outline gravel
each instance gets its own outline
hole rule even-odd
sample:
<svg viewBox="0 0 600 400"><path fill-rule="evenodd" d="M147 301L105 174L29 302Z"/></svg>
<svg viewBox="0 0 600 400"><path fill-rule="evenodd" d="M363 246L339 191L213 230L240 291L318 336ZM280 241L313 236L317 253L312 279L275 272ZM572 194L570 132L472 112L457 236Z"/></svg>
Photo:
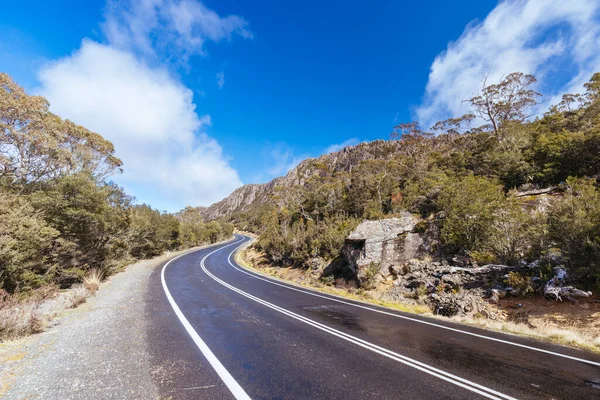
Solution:
<svg viewBox="0 0 600 400"><path fill-rule="evenodd" d="M158 389L152 378L153 374L147 350L144 296L152 271L167 258L162 257L133 264L103 284L97 294L80 307L68 311L53 321L53 325L43 333L0 345L0 398L13 399L159 399Z"/></svg>

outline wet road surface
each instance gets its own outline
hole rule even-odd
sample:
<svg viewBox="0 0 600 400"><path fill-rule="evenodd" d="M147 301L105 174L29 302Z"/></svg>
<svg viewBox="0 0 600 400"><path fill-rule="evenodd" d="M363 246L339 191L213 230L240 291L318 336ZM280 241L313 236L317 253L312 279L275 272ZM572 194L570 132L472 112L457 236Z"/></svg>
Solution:
<svg viewBox="0 0 600 400"><path fill-rule="evenodd" d="M600 356L591 353L425 318L322 294L269 279L246 270L235 264L232 253L250 239L236 234L236 240L181 256L155 271L149 285L145 311L149 319L148 346L155 379L163 398L184 399L444 399L493 398L498 399L600 399L600 389L589 383L600 380Z"/></svg>

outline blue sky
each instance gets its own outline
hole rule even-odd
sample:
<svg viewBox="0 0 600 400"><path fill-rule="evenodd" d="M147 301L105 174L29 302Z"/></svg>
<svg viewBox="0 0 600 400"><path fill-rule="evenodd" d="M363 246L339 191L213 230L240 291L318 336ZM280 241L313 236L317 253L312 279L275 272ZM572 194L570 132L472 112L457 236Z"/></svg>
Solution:
<svg viewBox="0 0 600 400"><path fill-rule="evenodd" d="M476 91L485 75L492 81L516 70L536 74L547 101L553 101L565 91L576 91L600 67L598 5L594 0L555 1L551 0L395 2L379 1L370 4L344 1L263 2L244 0L198 1L194 0L54 1L21 0L4 3L0 23L0 70L8 73L31 92L42 94L50 100L52 111L101 133L115 143L118 155L124 159L126 173L114 179L140 200L172 212L186 205L209 205L243 183L264 182L285 173L301 159L362 141L388 138L394 123L418 119L426 125L465 111L460 101Z"/></svg>

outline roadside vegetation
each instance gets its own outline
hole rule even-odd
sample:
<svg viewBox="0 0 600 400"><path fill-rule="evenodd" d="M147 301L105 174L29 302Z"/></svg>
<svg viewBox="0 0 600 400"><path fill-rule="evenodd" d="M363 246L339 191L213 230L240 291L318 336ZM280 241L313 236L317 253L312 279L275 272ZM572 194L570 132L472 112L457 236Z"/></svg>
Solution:
<svg viewBox="0 0 600 400"><path fill-rule="evenodd" d="M111 176L122 171L122 162L115 155L113 145L101 136L50 112L48 101L41 96L30 96L7 75L0 73L0 340L39 331L43 325L44 315L53 314L40 311L41 304L62 289L72 288L69 306L76 306L97 290L101 281L135 260L155 257L166 252L215 242L232 235L233 225L221 221L203 222L187 209L175 215L157 210L148 205L135 203L135 199L109 180Z"/></svg>
<svg viewBox="0 0 600 400"><path fill-rule="evenodd" d="M552 266L559 265L566 267L572 279L591 289L600 283L600 75L596 73L585 86L586 92L580 95L565 94L560 103L551 107L543 116L532 118L541 96L534 90L535 77L513 72L499 83L484 87L481 92L467 101L472 107L472 113L437 123L430 130L422 130L416 122L396 126L390 140L361 144L356 147L357 161L349 168L339 168L334 164L320 163L318 159L304 167L303 184L292 188L276 188L270 201L255 205L246 212L233 215L230 219L239 227L259 234L257 246L274 265L310 269L310 260L319 257L329 262L338 258L346 236L361 220L393 217L403 210L418 214L427 221L439 220L441 241L433 256L449 260L458 255L480 264L499 263L510 265L538 262L545 276L551 276ZM552 188L552 197L547 203L537 204L526 192Z"/></svg>
<svg viewBox="0 0 600 400"><path fill-rule="evenodd" d="M432 297L482 304L484 312L449 314L457 322L600 351L600 305L597 295L579 300L569 297L560 302L544 299L544 284L556 275L556 268L566 269L568 284L587 290L600 290L600 73L596 73L585 86L585 94L566 94L542 116L534 117L541 96L534 90L535 77L514 72L497 84L485 86L480 93L465 101L473 107L470 114L440 122L425 131L415 122L397 125L389 140L361 144L332 158L323 157L301 164L298 173L301 184L290 188L276 187L269 201L253 204L244 212L233 214L229 219L239 227L257 234L255 246L244 253L250 264L270 274L341 295L418 313L427 305L435 315ZM346 237L362 221L400 216L406 211L419 216L421 221L413 231L419 233L425 242L421 263L466 267L500 263L511 271L488 282L486 302L482 300L481 292L444 282L432 287L418 286L408 294L397 275L378 276L379 280L359 279L330 273L345 262L341 252ZM394 272L403 275L411 269L399 264ZM493 297L500 292L502 300Z"/></svg>

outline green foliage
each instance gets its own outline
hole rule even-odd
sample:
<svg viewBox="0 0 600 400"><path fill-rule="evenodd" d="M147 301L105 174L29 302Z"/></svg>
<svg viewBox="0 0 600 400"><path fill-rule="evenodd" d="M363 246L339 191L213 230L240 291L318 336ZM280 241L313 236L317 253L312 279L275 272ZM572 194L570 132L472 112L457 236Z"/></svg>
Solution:
<svg viewBox="0 0 600 400"><path fill-rule="evenodd" d="M494 214L499 207L504 197L501 185L486 178L470 175L462 179L452 183L443 190L439 197L438 204L440 208L445 214L445 219L442 226L441 234L447 250L453 253L463 251L482 250L486 245L492 233L490 227L494 220Z"/></svg>
<svg viewBox="0 0 600 400"><path fill-rule="evenodd" d="M378 274L381 267L380 263L371 262L365 270L364 275L362 279L361 287L366 290L369 290L373 288L375 284L375 279L377 274Z"/></svg>
<svg viewBox="0 0 600 400"><path fill-rule="evenodd" d="M517 272L510 272L507 278L505 283L509 286L513 288L514 294L518 295L525 296L534 292L534 289L531 282L531 277L521 274Z"/></svg>
<svg viewBox="0 0 600 400"><path fill-rule="evenodd" d="M408 211L418 213L425 217L438 211L438 197L444 187L449 184L450 179L444 171L437 169L430 171L421 179L411 180L404 185L403 196L403 204Z"/></svg>
<svg viewBox="0 0 600 400"><path fill-rule="evenodd" d="M561 251L568 265L573 273L580 277L591 277L600 278L600 194L593 179L581 178L568 178L567 183L567 189L563 197L552 204L549 211L549 237Z"/></svg>
<svg viewBox="0 0 600 400"><path fill-rule="evenodd" d="M120 170L121 162L114 155L113 145L99 135L49 112L48 102L42 97L28 95L5 74L0 75L0 290L27 292L47 284L58 284L65 287L82 280L90 270L105 277L133 258L145 258L155 256L167 251L210 243L229 237L233 231L233 225L222 221L203 223L193 209L187 209L179 216L160 212L146 205L132 205L133 199L118 186L103 181L110 174Z"/></svg>
<svg viewBox="0 0 600 400"><path fill-rule="evenodd" d="M39 184L52 179L82 172L92 175L100 181L120 169L122 162L114 156L114 146L98 134L90 131L68 120L64 120L49 111L49 102L41 96L30 96L6 74L0 72L0 181L5 181L18 188L21 192L35 188Z"/></svg>
<svg viewBox="0 0 600 400"><path fill-rule="evenodd" d="M46 273L52 269L53 262L52 257L52 251L56 244L56 240L59 235L58 231L47 224L40 212L36 211L24 197L9 194L0 193L0 289L5 288L12 292L20 286L23 291L39 287L44 283Z"/></svg>
<svg viewBox="0 0 600 400"><path fill-rule="evenodd" d="M544 216L540 213L524 209L523 205L514 196L510 196L501 202L499 207L495 211L490 226L490 234L488 238L487 247L492 253L496 255L498 261L504 264L515 265L521 260L528 259L533 259L540 256L540 251L544 246L544 242L546 230L546 221Z"/></svg>

